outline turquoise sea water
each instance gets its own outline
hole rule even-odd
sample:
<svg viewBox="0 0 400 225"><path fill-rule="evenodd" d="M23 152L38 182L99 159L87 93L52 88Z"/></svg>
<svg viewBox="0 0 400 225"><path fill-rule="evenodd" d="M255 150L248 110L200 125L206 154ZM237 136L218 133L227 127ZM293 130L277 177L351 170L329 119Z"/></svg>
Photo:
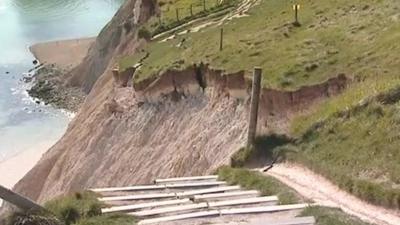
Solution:
<svg viewBox="0 0 400 225"><path fill-rule="evenodd" d="M30 99L26 93L27 85L20 80L25 72L33 67L32 61L33 57L28 50L29 46L35 43L53 40L95 36L107 24L124 0L0 0L0 162L27 149L31 149L40 143L57 140L65 132L69 119L65 113L48 106L39 105Z"/></svg>

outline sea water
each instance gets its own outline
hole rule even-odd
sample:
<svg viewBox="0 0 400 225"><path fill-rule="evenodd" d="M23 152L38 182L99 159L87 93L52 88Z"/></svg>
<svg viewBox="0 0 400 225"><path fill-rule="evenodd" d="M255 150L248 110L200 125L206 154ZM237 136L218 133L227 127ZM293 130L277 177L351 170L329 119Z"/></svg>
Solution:
<svg viewBox="0 0 400 225"><path fill-rule="evenodd" d="M66 129L70 118L67 113L49 106L38 104L27 95L26 89L30 87L26 84L20 79L33 67L33 57L29 51L29 46L38 42L96 36L112 17L124 0L0 0L0 163L5 160L28 149L34 148L42 143L55 142L62 136Z"/></svg>

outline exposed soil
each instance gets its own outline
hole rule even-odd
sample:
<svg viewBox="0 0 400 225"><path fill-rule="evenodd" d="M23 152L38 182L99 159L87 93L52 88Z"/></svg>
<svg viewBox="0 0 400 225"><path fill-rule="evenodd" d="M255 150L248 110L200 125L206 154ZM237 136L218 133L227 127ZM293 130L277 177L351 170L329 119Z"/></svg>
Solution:
<svg viewBox="0 0 400 225"><path fill-rule="evenodd" d="M344 191L325 178L300 165L286 164L276 164L273 168L266 173L266 174L274 177L297 191L301 195L312 200L318 204L325 206L341 208L345 212L358 217L368 222L380 225L399 225L400 221L400 211L393 210L373 205L359 199Z"/></svg>

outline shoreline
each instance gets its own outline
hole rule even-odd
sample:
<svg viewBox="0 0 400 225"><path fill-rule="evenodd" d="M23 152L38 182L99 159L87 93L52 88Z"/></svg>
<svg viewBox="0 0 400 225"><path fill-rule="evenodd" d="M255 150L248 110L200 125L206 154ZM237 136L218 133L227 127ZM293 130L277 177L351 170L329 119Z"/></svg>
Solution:
<svg viewBox="0 0 400 225"><path fill-rule="evenodd" d="M12 157L0 162L0 184L5 187L11 189L34 167L41 158L58 140L59 139L53 140L40 143L34 147L32 147L13 156ZM0 209L2 206L3 201L0 198Z"/></svg>
<svg viewBox="0 0 400 225"><path fill-rule="evenodd" d="M53 64L65 70L70 69L79 64L83 59L92 43L93 43L96 38L92 37L90 38L81 38L66 40L62 40L39 43L33 45L29 47L29 50L32 54L39 62L47 64ZM53 140L49 140L36 144L36 145L0 162L0 185L5 187L11 189L35 166L42 157L59 139L55 139ZM72 119L74 112L69 112L73 115L68 117ZM2 201L0 198L0 209L2 205ZM61 109L59 110L68 112L69 111Z"/></svg>
<svg viewBox="0 0 400 225"><path fill-rule="evenodd" d="M34 147L32 147L13 156L0 162L0 174L2 174L0 177L0 184L8 188L11 188L39 161L43 154L44 154L59 140L53 140L40 143Z"/></svg>

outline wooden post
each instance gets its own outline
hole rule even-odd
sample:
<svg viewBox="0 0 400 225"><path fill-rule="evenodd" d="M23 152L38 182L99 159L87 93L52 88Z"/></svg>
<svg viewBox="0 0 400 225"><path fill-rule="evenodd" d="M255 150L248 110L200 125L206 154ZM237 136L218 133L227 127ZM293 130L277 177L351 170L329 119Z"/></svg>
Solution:
<svg viewBox="0 0 400 225"><path fill-rule="evenodd" d="M294 18L295 20L293 24L296 26L300 26L300 25L298 17L298 13L300 9L300 5L299 4L295 4L294 6L293 4L293 9L295 13L295 18Z"/></svg>
<svg viewBox="0 0 400 225"><path fill-rule="evenodd" d="M116 85L117 86L121 85L120 84L120 79L119 70L118 68L114 68L112 71L113 78L114 82Z"/></svg>
<svg viewBox="0 0 400 225"><path fill-rule="evenodd" d="M258 116L259 100L261 88L261 81L262 69L258 67L256 67L255 69L254 67L253 80L252 86L251 105L250 112L249 127L248 132L247 147L252 147L254 144L256 133Z"/></svg>
<svg viewBox="0 0 400 225"><path fill-rule="evenodd" d="M179 9L177 7L176 12L176 18L179 23Z"/></svg>
<svg viewBox="0 0 400 225"><path fill-rule="evenodd" d="M40 211L45 210L43 207L24 197L0 185L0 198L20 208L21 209L28 211Z"/></svg>
<svg viewBox="0 0 400 225"><path fill-rule="evenodd" d="M206 11L206 0L203 0L203 10Z"/></svg>
<svg viewBox="0 0 400 225"><path fill-rule="evenodd" d="M223 49L223 28L221 28L220 33L220 45L219 50L222 51Z"/></svg>
<svg viewBox="0 0 400 225"><path fill-rule="evenodd" d="M191 3L190 8L190 14L192 18L193 16L193 5Z"/></svg>

